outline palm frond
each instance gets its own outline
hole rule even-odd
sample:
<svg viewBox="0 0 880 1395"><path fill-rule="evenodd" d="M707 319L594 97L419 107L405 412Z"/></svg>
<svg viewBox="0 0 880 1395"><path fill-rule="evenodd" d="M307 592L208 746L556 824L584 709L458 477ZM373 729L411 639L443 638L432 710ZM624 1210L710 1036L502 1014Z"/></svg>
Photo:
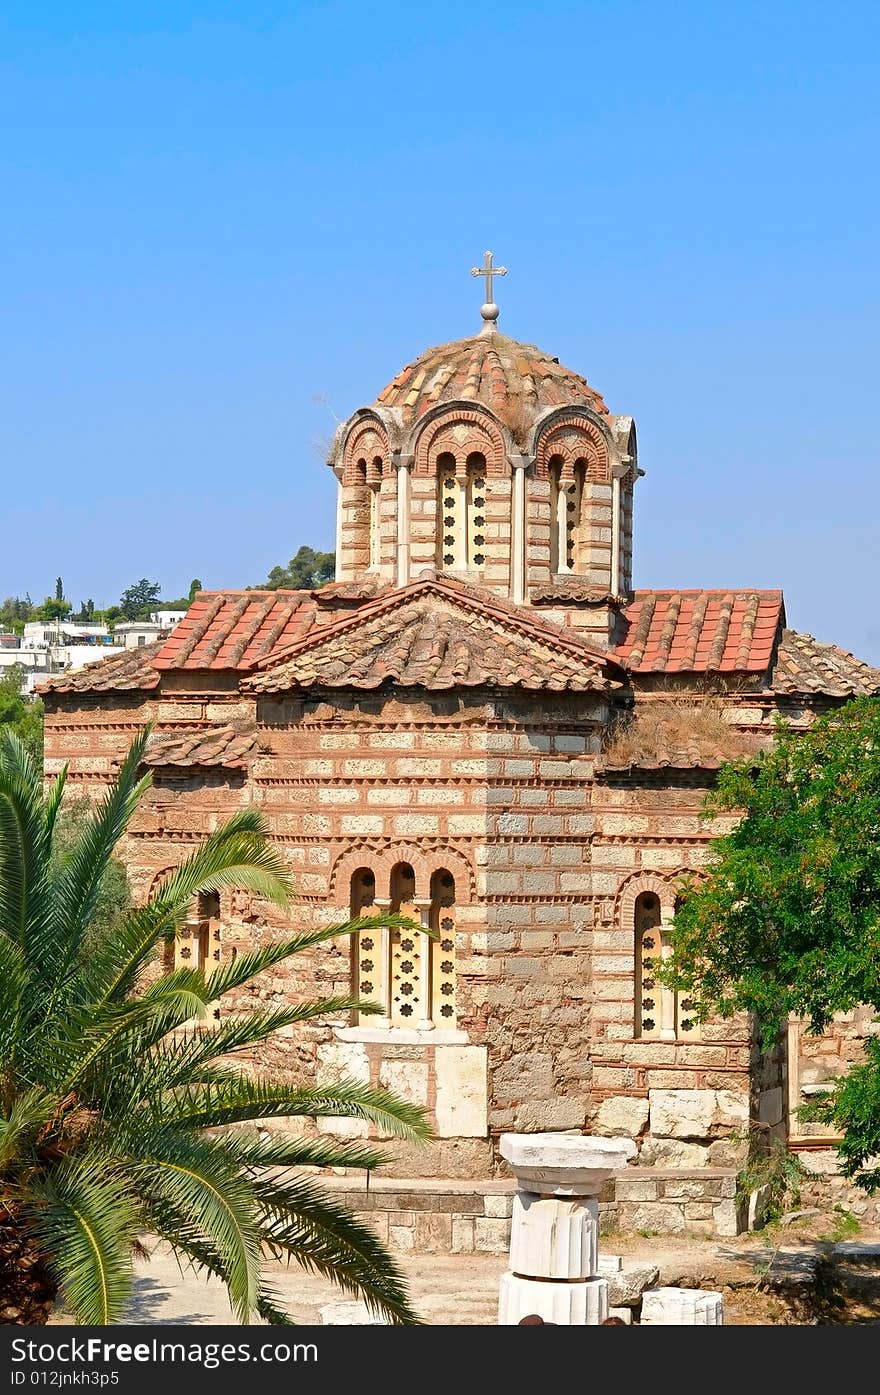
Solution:
<svg viewBox="0 0 880 1395"><path fill-rule="evenodd" d="M174 1105L175 1117L195 1128L217 1127L222 1124L290 1116L355 1118L372 1123L384 1134L414 1141L423 1140L432 1136L425 1110L382 1089L356 1081L343 1079L330 1085L298 1088L240 1077L203 1088L189 1097L184 1093L175 1096Z"/></svg>
<svg viewBox="0 0 880 1395"><path fill-rule="evenodd" d="M256 1304L259 1287L260 1234L253 1186L220 1145L179 1130L154 1131L141 1156L128 1161L128 1171L149 1206L158 1202L172 1206L177 1213L186 1216L199 1235L209 1239L220 1257L233 1306L241 1321L246 1323Z"/></svg>
<svg viewBox="0 0 880 1395"><path fill-rule="evenodd" d="M48 845L41 779L31 755L14 733L4 729L0 733L0 929L42 968L43 934L39 933L44 922Z"/></svg>
<svg viewBox="0 0 880 1395"><path fill-rule="evenodd" d="M4 1168L19 1153L33 1147L34 1136L54 1117L60 1098L37 1086L25 1090L15 1097L5 1117L0 1117L0 1169Z"/></svg>
<svg viewBox="0 0 880 1395"><path fill-rule="evenodd" d="M284 1181L261 1177L254 1185L263 1216L265 1242L272 1253L293 1258L305 1268L330 1278L345 1290L363 1298L372 1310L386 1315L395 1323L417 1324L420 1320L410 1305L406 1282L396 1262L372 1230L310 1179L300 1178Z"/></svg>
<svg viewBox="0 0 880 1395"><path fill-rule="evenodd" d="M54 885L48 926L49 942L55 946L59 961L52 978L65 976L75 962L85 933L95 910L101 881L111 857L151 779L150 774L137 778L151 728L148 724L133 741L122 763L116 780L90 817L85 820L81 834L58 876Z"/></svg>
<svg viewBox="0 0 880 1395"><path fill-rule="evenodd" d="M130 1254L137 1227L137 1215L133 1197L107 1159L96 1155L66 1160L30 1186L27 1211L29 1227L48 1258L79 1324L105 1325L121 1320L132 1286Z"/></svg>

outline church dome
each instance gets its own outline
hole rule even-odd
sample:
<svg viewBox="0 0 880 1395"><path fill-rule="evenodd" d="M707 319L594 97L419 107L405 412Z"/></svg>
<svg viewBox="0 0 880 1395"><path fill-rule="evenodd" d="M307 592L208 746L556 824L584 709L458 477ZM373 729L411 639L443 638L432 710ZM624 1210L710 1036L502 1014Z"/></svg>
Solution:
<svg viewBox="0 0 880 1395"><path fill-rule="evenodd" d="M413 423L438 404L453 400L476 400L494 410L503 421L509 414L526 412L535 415L547 407L582 405L605 415L609 412L600 394L587 383L585 379L533 345L524 344L496 332L484 333L431 348L403 369L378 396L376 406L400 410L406 424Z"/></svg>

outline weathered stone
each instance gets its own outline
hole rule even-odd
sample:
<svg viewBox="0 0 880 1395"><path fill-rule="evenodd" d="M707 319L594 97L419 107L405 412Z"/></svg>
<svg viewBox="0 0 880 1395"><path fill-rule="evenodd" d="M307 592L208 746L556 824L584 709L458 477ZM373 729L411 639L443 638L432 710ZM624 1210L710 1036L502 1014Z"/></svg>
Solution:
<svg viewBox="0 0 880 1395"><path fill-rule="evenodd" d="M717 1110L717 1096L715 1091L694 1089L651 1089L649 1093L650 1115L650 1130L653 1138L666 1138L688 1140L707 1139Z"/></svg>
<svg viewBox="0 0 880 1395"><path fill-rule="evenodd" d="M435 1106L436 1130L439 1137L485 1137L488 1129L487 1049L477 1045L438 1045L435 1050L436 1102Z"/></svg>
<svg viewBox="0 0 880 1395"><path fill-rule="evenodd" d="M648 1123L649 1105L646 1099L618 1096L602 1101L596 1115L596 1127L602 1134L635 1137L641 1133Z"/></svg>
<svg viewBox="0 0 880 1395"><path fill-rule="evenodd" d="M672 1139L652 1139L643 1146L639 1159L643 1166L650 1165L660 1168L689 1169L707 1166L709 1159L708 1149L705 1145Z"/></svg>
<svg viewBox="0 0 880 1395"><path fill-rule="evenodd" d="M598 1225L598 1203L590 1198L576 1198L542 1197L537 1194L519 1191L514 1199L510 1248L510 1267L513 1272L522 1276L558 1280L586 1279L596 1273Z"/></svg>
<svg viewBox="0 0 880 1395"><path fill-rule="evenodd" d="M666 1287L645 1291L642 1297L641 1325L721 1325L723 1321L723 1298L720 1292Z"/></svg>
<svg viewBox="0 0 880 1395"><path fill-rule="evenodd" d="M576 1283L545 1283L538 1280L522 1278L508 1271L501 1277L498 1325L517 1325L522 1317L532 1314L540 1315L545 1322L561 1325L599 1325L608 1314L607 1279L597 1277Z"/></svg>
<svg viewBox="0 0 880 1395"><path fill-rule="evenodd" d="M606 1275L609 1287L608 1292L610 1304L631 1307L638 1303L644 1290L656 1284L659 1278L659 1270L657 1266L646 1264L627 1264L619 1272Z"/></svg>
<svg viewBox="0 0 880 1395"><path fill-rule="evenodd" d="M559 1196L596 1196L611 1172L624 1167L636 1152L634 1141L564 1134L519 1134L507 1133L501 1135L499 1151L514 1172L519 1186L524 1190Z"/></svg>

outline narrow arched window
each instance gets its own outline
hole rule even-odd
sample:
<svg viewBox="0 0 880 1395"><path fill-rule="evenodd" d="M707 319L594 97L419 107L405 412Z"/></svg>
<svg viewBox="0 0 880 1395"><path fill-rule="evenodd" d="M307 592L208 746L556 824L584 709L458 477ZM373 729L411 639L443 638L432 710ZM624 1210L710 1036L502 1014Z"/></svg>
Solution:
<svg viewBox="0 0 880 1395"><path fill-rule="evenodd" d="M635 955L635 1033L642 1038L666 1040L699 1038L699 1027L693 1015L694 1003L660 982L656 975L657 966L671 954L669 930L673 912L663 907L659 896L652 892L644 892L636 898L634 913Z"/></svg>
<svg viewBox="0 0 880 1395"><path fill-rule="evenodd" d="M365 479L369 494L369 569L374 570L379 568L381 555L380 516L381 490L383 471L383 463L381 457L376 456L365 469Z"/></svg>
<svg viewBox="0 0 880 1395"><path fill-rule="evenodd" d="M464 565L464 550L465 504L462 488L456 472L456 461L454 455L446 451L438 457L438 564L441 569L461 569Z"/></svg>
<svg viewBox="0 0 880 1395"><path fill-rule="evenodd" d="M573 464L559 455L549 461L551 488L551 571L558 574L565 573L584 574L589 568L589 549L584 504L584 489L586 474L586 462L579 460Z"/></svg>
<svg viewBox="0 0 880 1395"><path fill-rule="evenodd" d="M485 566L487 541L486 526L486 458L480 453L476 452L468 456L466 463L467 506L466 568L478 570Z"/></svg>
<svg viewBox="0 0 880 1395"><path fill-rule="evenodd" d="M431 1015L435 1027L448 1029L456 1026L456 929L455 882L453 877L445 868L435 872L431 879L430 925L437 935L430 943L431 967Z"/></svg>
<svg viewBox="0 0 880 1395"><path fill-rule="evenodd" d="M358 997L378 1003L387 1010L387 932L378 928L358 931L354 951L356 992ZM375 903L376 886L374 873L367 867L356 869L351 878L350 901L351 919L358 919L369 915ZM365 1016L362 1020L366 1023L376 1020L371 1016Z"/></svg>
<svg viewBox="0 0 880 1395"><path fill-rule="evenodd" d="M390 1013L392 1024L411 1027L424 1026L426 1017L424 987L423 936L415 931L394 929L390 937L390 968L391 972ZM406 917L417 924L421 924L421 914L416 902L416 882L414 869L409 863L400 862L392 869L390 885L390 912Z"/></svg>

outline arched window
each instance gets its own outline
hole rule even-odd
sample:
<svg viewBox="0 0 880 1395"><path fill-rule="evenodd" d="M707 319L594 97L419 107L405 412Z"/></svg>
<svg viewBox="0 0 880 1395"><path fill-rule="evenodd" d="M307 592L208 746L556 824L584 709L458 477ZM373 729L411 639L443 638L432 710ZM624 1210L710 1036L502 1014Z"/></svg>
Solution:
<svg viewBox="0 0 880 1395"><path fill-rule="evenodd" d="M481 570L486 561L486 476L487 466L485 456L478 452L471 453L463 460L447 451L438 456L438 517L439 521L437 553L439 567L456 570Z"/></svg>
<svg viewBox="0 0 880 1395"><path fill-rule="evenodd" d="M573 464L566 458L555 456L549 462L551 486L551 571L558 574L569 572L581 574L588 570L588 550L583 505L586 464L582 459Z"/></svg>
<svg viewBox="0 0 880 1395"><path fill-rule="evenodd" d="M455 457L449 452L440 455L438 459L438 563L441 568L456 568L462 566L463 503L457 478Z"/></svg>
<svg viewBox="0 0 880 1395"><path fill-rule="evenodd" d="M365 465L365 479L369 492L369 570L376 570L380 564L381 548L380 529L380 505L383 470L382 458L378 456L373 458L369 465Z"/></svg>
<svg viewBox="0 0 880 1395"><path fill-rule="evenodd" d="M195 906L175 937L173 943L166 947L165 962L166 972L182 968L194 968L208 975L220 965L222 954L222 938L219 892L215 891L198 893ZM220 1016L219 1002L209 1006L209 1017L218 1020Z"/></svg>
<svg viewBox="0 0 880 1395"><path fill-rule="evenodd" d="M441 869L433 874L431 881L430 925L438 937L430 942L432 1019L436 1027L451 1028L456 1025L456 949L455 880L447 870Z"/></svg>
<svg viewBox="0 0 880 1395"><path fill-rule="evenodd" d="M486 563L486 459L480 452L469 455L466 462L467 504L466 568L480 570Z"/></svg>
<svg viewBox="0 0 880 1395"><path fill-rule="evenodd" d="M356 995L380 1004L385 1013L362 1018L362 1025L426 1031L456 1027L455 900L455 881L445 868L434 872L428 885L417 895L416 876L411 864L401 861L391 869L388 899L377 899L375 874L368 868L359 868L351 878L351 913L353 918L375 913L378 921L383 911L403 916L417 925L430 926L439 933L434 941L415 930L387 929L380 925L359 932L354 952Z"/></svg>
<svg viewBox="0 0 880 1395"><path fill-rule="evenodd" d="M644 892L636 898L634 916L636 975L635 991L636 1007L635 1035L649 1039L671 1040L699 1038L699 1026L693 1016L694 1003L660 982L655 973L657 965L672 954L668 928L673 912L664 911L659 896L652 892Z"/></svg>
<svg viewBox="0 0 880 1395"><path fill-rule="evenodd" d="M427 1016L423 992L423 959L427 948L421 935L397 929L391 931L391 1022L395 1024L413 1027L426 1025ZM392 869L390 891L390 911L421 924L422 918L416 900L416 881L414 869L409 863L401 862Z"/></svg>

